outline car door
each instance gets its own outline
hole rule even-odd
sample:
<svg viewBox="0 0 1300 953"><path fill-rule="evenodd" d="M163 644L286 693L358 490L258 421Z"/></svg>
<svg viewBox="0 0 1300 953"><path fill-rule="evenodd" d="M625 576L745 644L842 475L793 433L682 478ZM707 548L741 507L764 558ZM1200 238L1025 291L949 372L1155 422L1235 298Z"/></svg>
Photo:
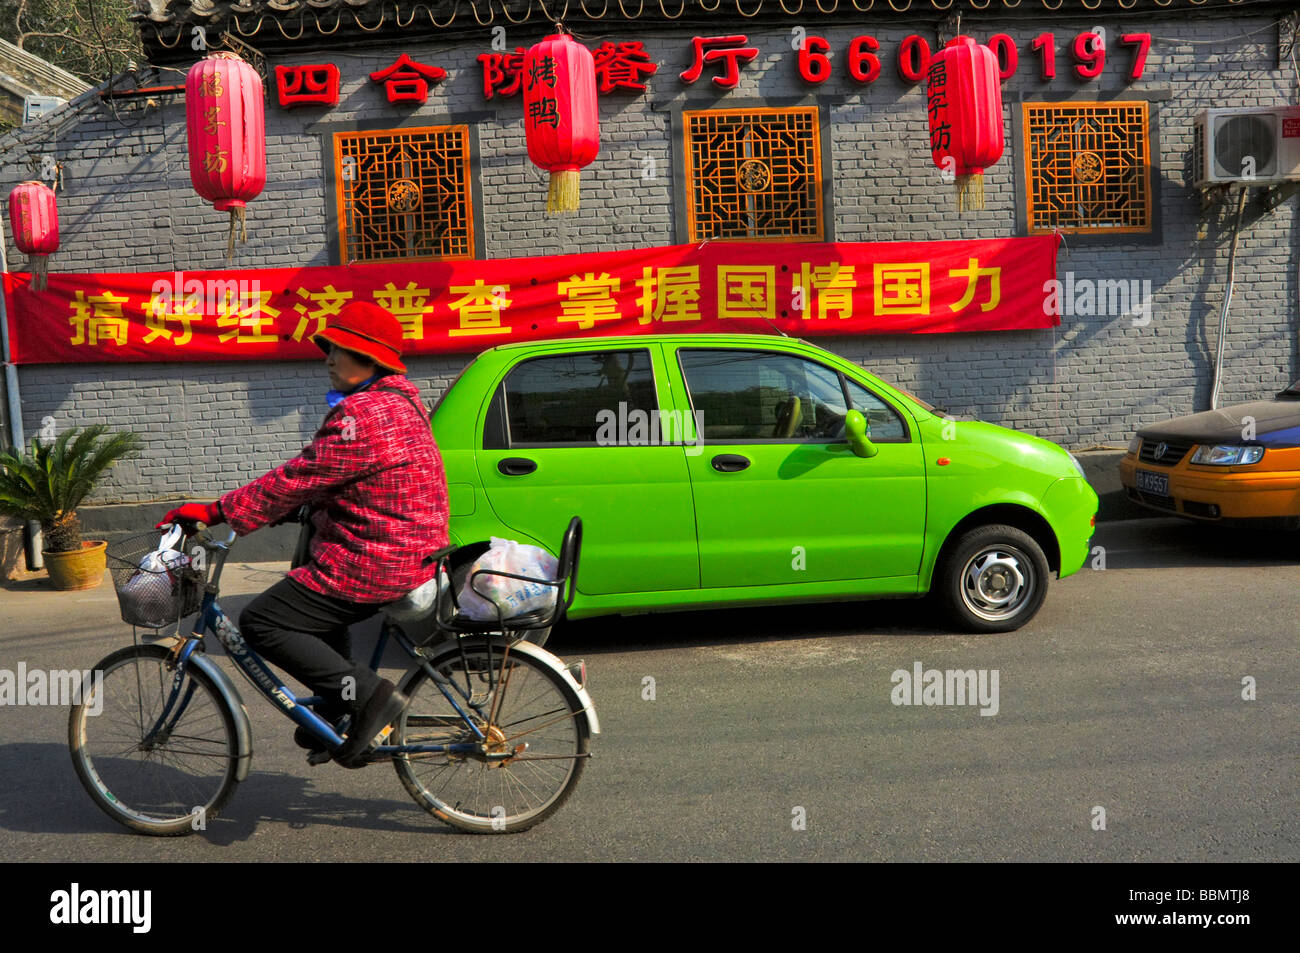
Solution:
<svg viewBox="0 0 1300 953"><path fill-rule="evenodd" d="M925 464L915 426L904 412L854 381L879 453L869 458L855 457L844 438L847 380L840 372L803 355L776 351L684 347L674 349L692 409L702 428L703 453L688 457L698 530L701 579L705 588L824 582L839 580L913 576L919 571L926 516Z"/></svg>
<svg viewBox="0 0 1300 953"><path fill-rule="evenodd" d="M535 539L558 539L571 516L580 515L584 526L578 578L580 591L590 595L699 588L699 570L690 482L682 442L668 443L658 429L659 409L670 402L660 346L623 347L568 345L561 351L525 358L512 365L498 382L484 418L481 448L476 453L482 486L493 511L506 526Z"/></svg>

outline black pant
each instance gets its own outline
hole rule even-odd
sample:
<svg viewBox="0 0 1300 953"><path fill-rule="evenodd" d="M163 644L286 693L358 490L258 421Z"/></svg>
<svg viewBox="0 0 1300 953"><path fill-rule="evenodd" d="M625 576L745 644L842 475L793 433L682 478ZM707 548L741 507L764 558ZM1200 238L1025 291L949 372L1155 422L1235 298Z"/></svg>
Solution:
<svg viewBox="0 0 1300 953"><path fill-rule="evenodd" d="M323 698L322 714L340 716L346 712L357 713L383 680L372 670L351 660L348 626L372 617L382 608L375 604L360 604L320 594L286 577L252 601L239 616L239 629L245 640L261 657L285 670Z"/></svg>

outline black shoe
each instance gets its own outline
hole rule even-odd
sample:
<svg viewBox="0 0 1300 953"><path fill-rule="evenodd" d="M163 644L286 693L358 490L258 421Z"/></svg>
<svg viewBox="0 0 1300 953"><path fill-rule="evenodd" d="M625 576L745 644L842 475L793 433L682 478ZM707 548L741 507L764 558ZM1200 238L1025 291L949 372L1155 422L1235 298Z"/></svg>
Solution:
<svg viewBox="0 0 1300 953"><path fill-rule="evenodd" d="M366 702L357 718L344 743L333 755L334 760L345 767L362 767L366 762L364 757L376 744L379 733L399 717L407 704L408 698L396 689L391 682L384 680Z"/></svg>
<svg viewBox="0 0 1300 953"><path fill-rule="evenodd" d="M313 755L327 753L329 749L319 737L304 726L300 726L295 729L293 738L297 746L306 750ZM342 734L343 719L348 716L332 716L321 715L331 726L336 733Z"/></svg>
<svg viewBox="0 0 1300 953"><path fill-rule="evenodd" d="M296 745L308 751L312 754L325 753L329 750L325 743L305 726L300 726L295 729L293 738ZM314 713L328 723L336 733L341 733L340 728L347 715L345 711L337 710L325 710L313 708Z"/></svg>

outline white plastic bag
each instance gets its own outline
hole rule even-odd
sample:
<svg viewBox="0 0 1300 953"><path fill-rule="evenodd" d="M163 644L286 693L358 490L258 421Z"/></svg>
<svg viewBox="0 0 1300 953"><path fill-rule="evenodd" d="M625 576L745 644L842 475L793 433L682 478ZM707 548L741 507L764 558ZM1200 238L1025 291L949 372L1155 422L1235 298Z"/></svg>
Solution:
<svg viewBox="0 0 1300 953"><path fill-rule="evenodd" d="M384 609L385 615L397 622L418 622L433 613L443 592L449 588L451 583L446 571L440 568L436 576L410 592L406 596L387 605Z"/></svg>
<svg viewBox="0 0 1300 953"><path fill-rule="evenodd" d="M555 605L558 589L553 586L495 575L484 575L475 580L474 573L483 570L506 572L538 579L555 580L558 564L557 559L540 547L520 544L516 541L491 537L491 548L474 563L458 596L462 614L473 620L494 622L499 617L493 602L500 606L500 617L505 619L542 609L549 610Z"/></svg>
<svg viewBox="0 0 1300 953"><path fill-rule="evenodd" d="M178 577L176 571L189 565L190 557L173 547L179 545L184 529L177 523L160 541L159 547L142 558L139 565L140 569L121 587L119 594L124 612L134 616L137 624L149 627L159 627L175 620L174 602Z"/></svg>

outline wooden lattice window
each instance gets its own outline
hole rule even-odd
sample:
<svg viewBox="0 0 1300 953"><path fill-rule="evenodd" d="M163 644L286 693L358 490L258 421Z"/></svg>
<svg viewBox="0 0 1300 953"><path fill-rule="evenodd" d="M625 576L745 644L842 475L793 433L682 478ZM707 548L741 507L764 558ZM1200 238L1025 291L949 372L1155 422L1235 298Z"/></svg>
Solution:
<svg viewBox="0 0 1300 953"><path fill-rule="evenodd" d="M822 172L819 112L816 107L804 107L683 111L687 219L690 243L711 239L802 239L815 241L824 239Z"/></svg>
<svg viewBox="0 0 1300 953"><path fill-rule="evenodd" d="M1023 125L1027 226L1029 233L1048 233L1056 229L1076 233L1148 233L1152 231L1152 210L1148 103L1140 101L1114 102L1032 102L1023 104Z"/></svg>
<svg viewBox="0 0 1300 953"><path fill-rule="evenodd" d="M334 134L335 177L340 256L343 263L468 258L474 257L474 232L470 170L470 145L468 125Z"/></svg>

